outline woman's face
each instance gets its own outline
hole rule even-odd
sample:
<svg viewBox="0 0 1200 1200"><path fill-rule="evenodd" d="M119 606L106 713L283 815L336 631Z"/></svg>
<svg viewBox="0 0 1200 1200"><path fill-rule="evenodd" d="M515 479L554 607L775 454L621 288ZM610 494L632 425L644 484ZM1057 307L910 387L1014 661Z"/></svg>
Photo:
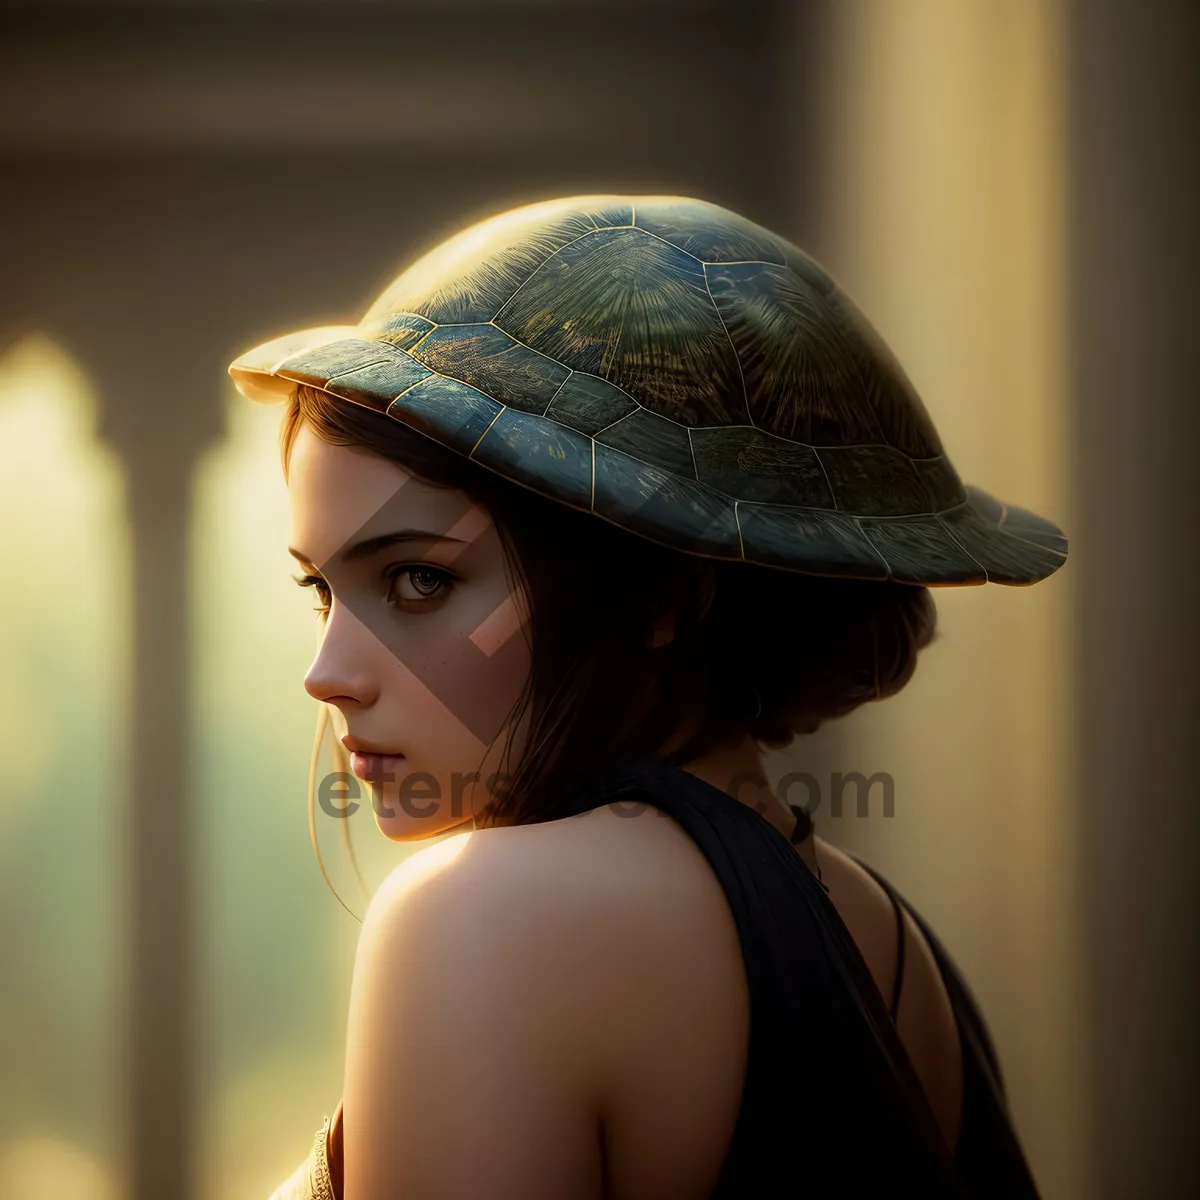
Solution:
<svg viewBox="0 0 1200 1200"><path fill-rule="evenodd" d="M370 800L382 833L398 842L430 837L469 823L503 788L504 727L529 675L528 613L524 589L509 586L501 540L487 512L463 492L428 485L391 460L363 448L329 445L302 423L292 446L288 480L292 525L291 550L321 605L327 605L318 653L306 675L305 688L314 698L331 706L336 734L356 753L352 759L361 804ZM340 809L355 793L326 782L327 810ZM513 737L512 769L523 751L527 721Z"/></svg>

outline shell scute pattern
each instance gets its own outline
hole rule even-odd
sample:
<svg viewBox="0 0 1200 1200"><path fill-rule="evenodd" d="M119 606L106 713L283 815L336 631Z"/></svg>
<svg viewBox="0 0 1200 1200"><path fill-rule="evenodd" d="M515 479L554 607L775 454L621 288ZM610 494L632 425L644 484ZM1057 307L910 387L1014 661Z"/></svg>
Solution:
<svg viewBox="0 0 1200 1200"><path fill-rule="evenodd" d="M723 423L730 419L731 398L740 394L740 374L734 352L708 293L702 262L638 229L602 229L566 247L554 257L563 270L535 272L496 316L495 323L520 341L559 362L617 384L646 409L690 426Z"/></svg>
<svg viewBox="0 0 1200 1200"><path fill-rule="evenodd" d="M246 395L267 400L278 391L271 380L308 383L388 414L508 478L657 541L695 553L823 574L922 583L1035 582L1062 565L1067 541L1055 524L962 483L925 408L888 346L821 265L790 242L729 210L687 197L589 195L529 205L474 224L422 256L386 289L357 326L329 326L276 338L237 359L229 369Z"/></svg>
<svg viewBox="0 0 1200 1200"><path fill-rule="evenodd" d="M708 266L706 273L712 297L726 327L743 372L749 407L756 425L782 437L816 446L887 442L849 339L829 310L828 298L814 291L789 269L762 262Z"/></svg>
<svg viewBox="0 0 1200 1200"><path fill-rule="evenodd" d="M876 412L887 442L914 458L932 459L944 454L944 448L926 408L890 349L846 294L836 290L825 298L828 311L846 335L846 347L859 374L869 400Z"/></svg>
<svg viewBox="0 0 1200 1200"><path fill-rule="evenodd" d="M456 451L469 455L492 424L505 409L503 405L476 389L457 380L431 375L394 399L387 409L387 414L406 423Z"/></svg>
<svg viewBox="0 0 1200 1200"><path fill-rule="evenodd" d="M409 352L427 368L478 388L500 402L527 412L543 414L554 394L571 373L569 368L542 355L517 341L489 322L470 325L435 327Z"/></svg>
<svg viewBox="0 0 1200 1200"><path fill-rule="evenodd" d="M318 347L299 350L283 359L275 368L275 373L286 379L321 387L331 379L360 367L369 362L379 362L388 357L388 347L378 342L358 339L345 339L332 348Z"/></svg>
<svg viewBox="0 0 1200 1200"><path fill-rule="evenodd" d="M623 526L627 525L631 514L635 515L638 527L647 536L666 545L679 545L691 552L726 558L741 558L740 535L733 503L698 482L681 478L660 467L645 464L597 441L595 445L595 467L593 512Z"/></svg>
<svg viewBox="0 0 1200 1200"><path fill-rule="evenodd" d="M967 484L966 491L969 502L951 511L940 514L939 518L959 543L984 565L990 581L1013 584L1031 583L1030 575L1036 572L1043 574L1045 565L1054 556L1060 565L1065 552L1043 546L1027 538L1024 529L1015 537L1001 521L1006 512L1006 506L978 488ZM1061 535L1056 526L1033 514L1027 514L1048 536ZM985 513L997 511L997 517L993 520Z"/></svg>
<svg viewBox="0 0 1200 1200"><path fill-rule="evenodd" d="M691 439L698 479L734 499L769 504L787 504L830 509L836 507L828 478L813 448L750 428L721 427L692 430Z"/></svg>
<svg viewBox="0 0 1200 1200"><path fill-rule="evenodd" d="M397 313L415 313L437 324L463 324L489 321L507 298L557 251L575 239L595 231L595 223L583 213L567 210L551 202L507 215L508 219L479 222L430 250L401 274L366 311L365 322Z"/></svg>
<svg viewBox="0 0 1200 1200"><path fill-rule="evenodd" d="M821 447L815 451L827 474L838 509L849 514L880 516L918 515L929 512L929 493L911 460L900 451L883 444L847 447Z"/></svg>
<svg viewBox="0 0 1200 1200"><path fill-rule="evenodd" d="M630 396L615 385L599 377L574 370L548 405L545 415L588 435L593 435L640 408Z"/></svg>
<svg viewBox="0 0 1200 1200"><path fill-rule="evenodd" d="M951 535L937 516L914 518L903 522L866 518L860 519L859 524L868 539L888 565L891 577L902 582L918 582L930 569L930 563L937 570L961 577L964 582L982 583L986 581L986 573Z"/></svg>
<svg viewBox="0 0 1200 1200"><path fill-rule="evenodd" d="M648 463L664 467L678 474L696 478L688 428L642 408L615 422L595 435L596 442L625 452Z"/></svg>
<svg viewBox="0 0 1200 1200"><path fill-rule="evenodd" d="M944 455L933 459L911 459L912 465L925 487L928 498L928 512L941 512L958 506L966 500L966 491L960 478L948 459Z"/></svg>
<svg viewBox="0 0 1200 1200"><path fill-rule="evenodd" d="M756 559L766 565L785 566L791 561L798 541L812 547L812 551L827 567L829 573L851 578L886 579L890 573L888 565L865 536L854 518L837 513L779 505L738 505L738 513L743 539L756 547Z"/></svg>
<svg viewBox="0 0 1200 1200"><path fill-rule="evenodd" d="M386 410L388 399L401 395L415 385L430 377L431 372L420 363L406 355L395 355L370 362L330 378L324 385L324 390L370 407Z"/></svg>
<svg viewBox="0 0 1200 1200"><path fill-rule="evenodd" d="M1000 523L1001 529L1006 535L1027 541L1037 546L1048 549L1065 557L1067 550L1067 540L1061 532L1044 519L1031 512L1012 505L1003 506L1004 511Z"/></svg>
<svg viewBox="0 0 1200 1200"><path fill-rule="evenodd" d="M536 490L548 491L554 498L576 507L587 508L591 507L593 442L589 437L562 425L548 425L542 418L506 407L493 421L471 453L472 458L507 477Z"/></svg>
<svg viewBox="0 0 1200 1200"><path fill-rule="evenodd" d="M746 219L726 211L721 211L721 219L714 222L713 215L717 210L701 205L683 207L669 199L653 200L640 202L636 207L635 225L675 246L705 263L754 260L784 265L786 260L782 245L768 230Z"/></svg>
<svg viewBox="0 0 1200 1200"><path fill-rule="evenodd" d="M584 211L599 229L632 225L634 213L632 203L613 197L594 205L584 205Z"/></svg>
<svg viewBox="0 0 1200 1200"><path fill-rule="evenodd" d="M371 337L394 346L398 349L408 350L436 327L433 321L414 313L400 312L386 314L369 321L364 320L360 328Z"/></svg>

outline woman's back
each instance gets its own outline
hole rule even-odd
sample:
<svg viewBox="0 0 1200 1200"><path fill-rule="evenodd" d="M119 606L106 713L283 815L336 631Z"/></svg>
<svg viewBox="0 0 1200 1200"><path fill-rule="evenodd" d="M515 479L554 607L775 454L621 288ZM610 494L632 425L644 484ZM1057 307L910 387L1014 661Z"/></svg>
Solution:
<svg viewBox="0 0 1200 1200"><path fill-rule="evenodd" d="M773 1180L792 1178L815 1195L858 1194L875 1185L919 1189L924 1195L1037 1194L1007 1120L996 1066L982 1021L944 949L883 879L823 842L818 847L822 880L815 879L812 839L795 846L757 812L698 776L653 758L620 767L596 786L605 805L583 797L576 806L593 826L570 836L621 871L652 882L654 902L646 918L664 945L662 954L641 963L640 1012L632 1033L628 1013L616 1010L609 1037L627 1073L605 1133L612 1197L751 1195ZM958 1144L966 1110L972 1114L965 1157Z"/></svg>
<svg viewBox="0 0 1200 1200"><path fill-rule="evenodd" d="M746 1072L751 1006L737 925L722 883L697 842L666 809L625 804L604 805L562 825L565 853L584 853L616 874L641 880L647 905L639 942L656 939L662 951L644 950L637 962L628 964L637 1007L611 1007L612 1025L596 1033L611 1045L619 1066L606 1115L605 1143L610 1195L616 1200L637 1200L641 1197L710 1197L734 1135ZM961 1065L955 1017L932 952L910 916L902 943L898 938L897 913L886 891L860 864L821 841L816 848L830 900L850 932L883 996L899 1000L897 1026L948 1144L952 1147L961 1117ZM710 786L682 771L645 782L646 800L661 799L663 787L693 794ZM806 1077L794 1079L795 1092L820 1097L822 1081ZM812 838L795 852L798 866L812 853ZM801 1145L800 1129L789 1153ZM716 803L738 803L728 796Z"/></svg>

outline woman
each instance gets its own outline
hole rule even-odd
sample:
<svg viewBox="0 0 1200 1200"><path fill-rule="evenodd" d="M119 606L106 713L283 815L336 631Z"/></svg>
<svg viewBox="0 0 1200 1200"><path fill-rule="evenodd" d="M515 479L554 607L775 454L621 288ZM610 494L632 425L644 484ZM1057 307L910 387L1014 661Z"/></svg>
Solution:
<svg viewBox="0 0 1200 1200"><path fill-rule="evenodd" d="M256 347L229 367L238 387L254 400L289 400L281 436L301 584L315 589L325 631L305 685L335 725L385 836L402 843L440 838L394 870L370 900L353 969L343 1098L278 1198L680 1198L803 1195L1036 1196L1008 1118L998 1065L979 1011L933 932L882 877L814 835L807 813L771 791L760 753L905 685L935 627L930 585L1036 582L1064 562L1067 543L1055 525L961 483L908 379L869 325L819 265L783 239L718 206L679 197L584 196L526 206L464 230L400 274L356 326L309 329Z"/></svg>

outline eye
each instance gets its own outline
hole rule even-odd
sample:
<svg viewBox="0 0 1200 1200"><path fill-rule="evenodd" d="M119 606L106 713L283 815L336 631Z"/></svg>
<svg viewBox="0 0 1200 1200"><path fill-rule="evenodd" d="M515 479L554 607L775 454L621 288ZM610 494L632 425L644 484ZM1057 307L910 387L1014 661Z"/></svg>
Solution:
<svg viewBox="0 0 1200 1200"><path fill-rule="evenodd" d="M455 580L449 572L423 564L408 564L391 568L384 573L390 581L387 601L407 612L438 604L447 598ZM405 584L408 594L401 591L401 580Z"/></svg>
<svg viewBox="0 0 1200 1200"><path fill-rule="evenodd" d="M324 616L328 614L331 596L328 586L321 577L312 575L292 577L300 587L314 587L323 602L313 610Z"/></svg>

